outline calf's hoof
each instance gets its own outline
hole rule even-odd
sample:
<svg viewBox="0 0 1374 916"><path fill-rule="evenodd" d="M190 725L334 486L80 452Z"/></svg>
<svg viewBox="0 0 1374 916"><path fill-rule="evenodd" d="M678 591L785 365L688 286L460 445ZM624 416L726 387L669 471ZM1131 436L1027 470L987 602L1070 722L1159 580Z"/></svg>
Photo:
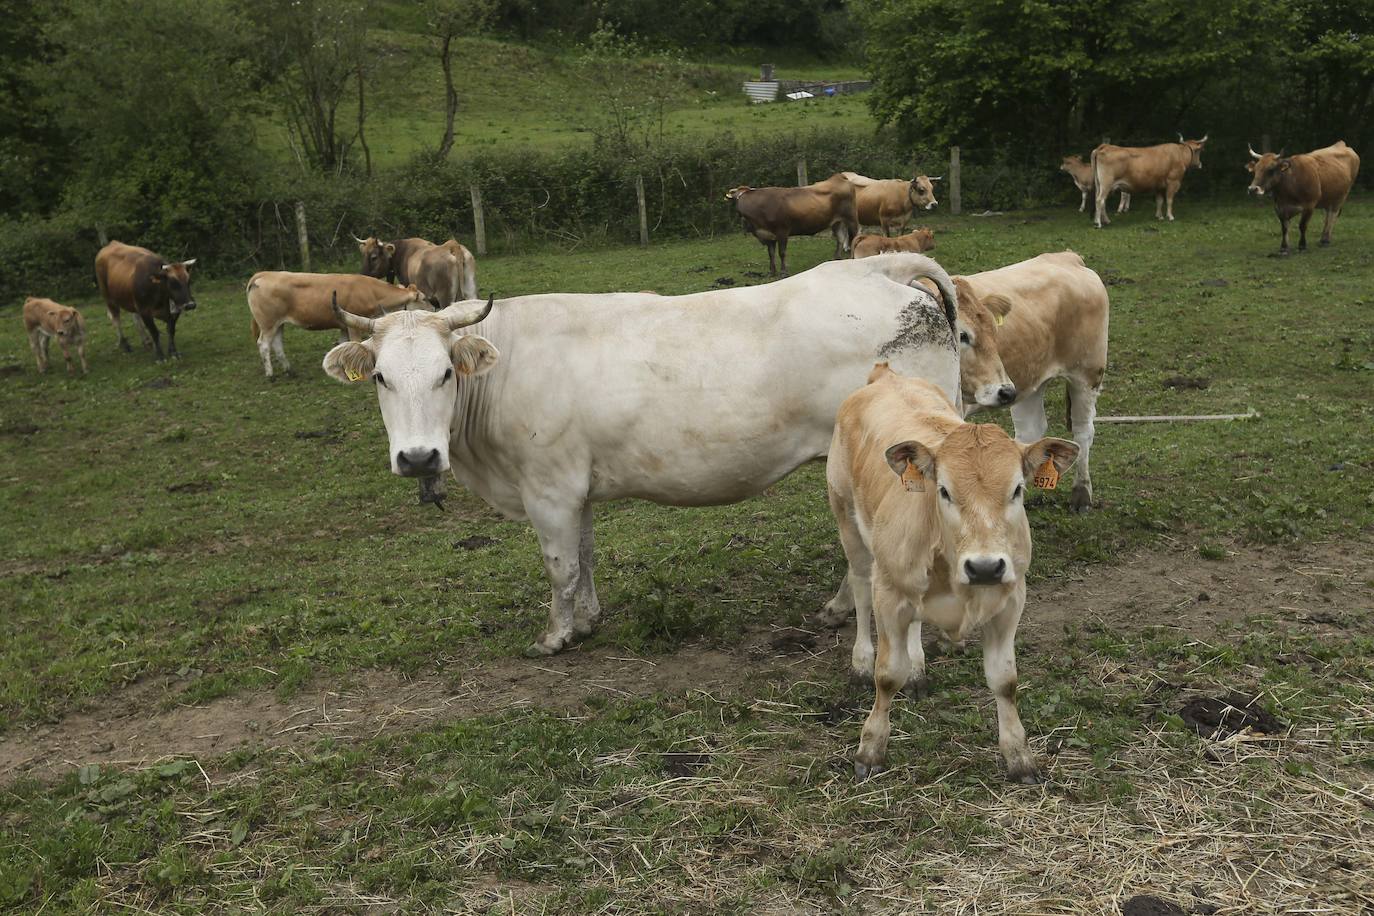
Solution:
<svg viewBox="0 0 1374 916"><path fill-rule="evenodd" d="M857 759L854 765L856 781L862 782L868 779L879 775L888 769L885 763L866 763Z"/></svg>
<svg viewBox="0 0 1374 916"><path fill-rule="evenodd" d="M1086 488L1076 486L1073 490L1070 499L1070 508L1073 512L1080 513L1087 513L1091 507L1092 500L1090 491Z"/></svg>

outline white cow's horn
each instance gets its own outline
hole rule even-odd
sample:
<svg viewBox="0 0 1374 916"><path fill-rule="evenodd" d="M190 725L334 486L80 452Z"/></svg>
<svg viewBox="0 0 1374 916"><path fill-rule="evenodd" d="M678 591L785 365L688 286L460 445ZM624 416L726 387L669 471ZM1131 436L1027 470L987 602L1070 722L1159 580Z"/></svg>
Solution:
<svg viewBox="0 0 1374 916"><path fill-rule="evenodd" d="M1182 143L1186 142L1182 133L1180 131L1178 134L1178 140L1181 144Z"/></svg>
<svg viewBox="0 0 1374 916"><path fill-rule="evenodd" d="M375 323L374 319L363 317L347 312L340 308L337 301L337 290L332 292L332 309L336 319L343 327L371 334Z"/></svg>
<svg viewBox="0 0 1374 916"><path fill-rule="evenodd" d="M1247 144L1248 151L1252 158L1257 160L1262 158L1261 154L1254 151L1252 145Z"/></svg>
<svg viewBox="0 0 1374 916"><path fill-rule="evenodd" d="M487 317L494 305L494 294L490 294L484 307L464 314L446 316L445 320L450 331L466 326L478 323Z"/></svg>
<svg viewBox="0 0 1374 916"><path fill-rule="evenodd" d="M943 180L944 176L936 176L928 177L928 180L932 182Z"/></svg>

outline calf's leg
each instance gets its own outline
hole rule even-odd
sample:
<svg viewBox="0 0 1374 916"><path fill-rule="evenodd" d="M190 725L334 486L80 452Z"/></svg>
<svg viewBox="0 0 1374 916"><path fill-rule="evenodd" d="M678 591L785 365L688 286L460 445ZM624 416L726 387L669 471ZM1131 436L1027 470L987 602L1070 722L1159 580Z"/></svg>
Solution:
<svg viewBox="0 0 1374 916"><path fill-rule="evenodd" d="M66 370L69 375L74 374L74 365L71 356L69 345L65 339L59 338L59 343L63 354Z"/></svg>
<svg viewBox="0 0 1374 916"><path fill-rule="evenodd" d="M1017 704L1017 673L1014 642L1015 634L1024 603L1025 592L1023 582L1003 611L983 625L984 669L988 686L996 699L1000 750L1006 763L1008 780L1031 784L1041 781L1028 747L1025 731L1020 719Z"/></svg>
<svg viewBox="0 0 1374 916"><path fill-rule="evenodd" d="M47 356L48 338L36 325L34 328L30 329L28 335L31 348L35 358L38 372L44 374L47 370Z"/></svg>
<svg viewBox="0 0 1374 916"><path fill-rule="evenodd" d="M823 624L840 627L847 619L849 610L854 610L856 631L854 644L851 651L851 675L860 681L872 678L874 669L874 651L871 636L871 619L873 597L872 578L873 557L863 540L849 505L832 492L830 496L831 508L837 522L841 543L848 565L848 570L839 592L826 607L820 618Z"/></svg>
<svg viewBox="0 0 1374 916"><path fill-rule="evenodd" d="M855 763L856 777L861 780L884 771L886 767L888 741L890 734L890 705L895 694L906 684L911 672L907 638L914 613L913 607L878 577L874 582L873 603L878 633L878 647L874 672L875 702L865 722Z"/></svg>

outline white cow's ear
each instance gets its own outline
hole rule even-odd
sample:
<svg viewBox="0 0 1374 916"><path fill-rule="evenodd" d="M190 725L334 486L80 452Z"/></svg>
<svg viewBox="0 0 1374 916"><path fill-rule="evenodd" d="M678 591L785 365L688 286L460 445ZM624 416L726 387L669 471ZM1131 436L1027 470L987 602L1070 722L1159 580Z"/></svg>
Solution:
<svg viewBox="0 0 1374 916"><path fill-rule="evenodd" d="M1064 473L1075 461L1079 452L1079 446L1074 442L1058 438L1047 437L1022 447L1023 463L1023 473L1028 479L1033 477L1036 471L1048 461L1052 462L1058 475Z"/></svg>
<svg viewBox="0 0 1374 916"><path fill-rule="evenodd" d="M330 377L345 383L360 381L370 378L375 367L375 353L365 343L349 341L337 345L326 354L322 364L323 369Z"/></svg>
<svg viewBox="0 0 1374 916"><path fill-rule="evenodd" d="M911 439L888 448L884 454L891 469L900 477L907 491L923 491L925 478L933 478L936 470L934 452L919 442Z"/></svg>
<svg viewBox="0 0 1374 916"><path fill-rule="evenodd" d="M460 375L468 377L476 377L484 374L496 365L500 357L498 349L488 340L478 335L467 335L451 333L450 353L455 371Z"/></svg>

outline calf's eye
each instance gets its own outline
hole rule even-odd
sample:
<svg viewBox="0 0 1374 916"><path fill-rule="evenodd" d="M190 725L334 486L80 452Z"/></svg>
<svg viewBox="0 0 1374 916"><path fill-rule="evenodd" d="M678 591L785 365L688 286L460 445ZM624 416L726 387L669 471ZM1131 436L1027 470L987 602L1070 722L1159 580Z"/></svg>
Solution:
<svg viewBox="0 0 1374 916"><path fill-rule="evenodd" d="M947 501L951 501L950 495L948 491L944 486L940 486L938 490L939 494L941 498Z"/></svg>
<svg viewBox="0 0 1374 916"><path fill-rule="evenodd" d="M1014 490L1012 496L1013 501L1020 499L1024 493L1024 489L1023 485L1018 484Z"/></svg>

